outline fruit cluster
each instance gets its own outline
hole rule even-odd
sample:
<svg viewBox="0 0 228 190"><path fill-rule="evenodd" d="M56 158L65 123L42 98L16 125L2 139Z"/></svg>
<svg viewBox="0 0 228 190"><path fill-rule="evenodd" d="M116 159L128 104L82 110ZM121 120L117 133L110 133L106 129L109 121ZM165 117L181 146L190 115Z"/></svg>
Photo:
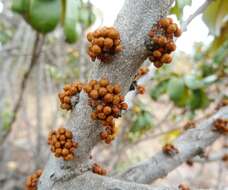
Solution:
<svg viewBox="0 0 228 190"><path fill-rule="evenodd" d="M61 127L56 130L50 132L48 136L48 143L51 147L51 151L53 152L56 157L62 157L65 161L72 160L74 159L74 150L78 147L78 143L74 142L73 139L73 135L71 131L62 127Z"/></svg>
<svg viewBox="0 0 228 190"><path fill-rule="evenodd" d="M37 183L39 179L42 174L42 170L38 170L32 175L27 177L26 182L26 190L37 190Z"/></svg>
<svg viewBox="0 0 228 190"><path fill-rule="evenodd" d="M183 127L184 131L185 130L191 129L196 127L196 124L192 121L187 121Z"/></svg>
<svg viewBox="0 0 228 190"><path fill-rule="evenodd" d="M228 105L228 98L226 97L224 97L218 104L216 107L216 110L220 110L219 109Z"/></svg>
<svg viewBox="0 0 228 190"><path fill-rule="evenodd" d="M190 188L185 184L181 184L178 186L179 190L190 190Z"/></svg>
<svg viewBox="0 0 228 190"><path fill-rule="evenodd" d="M82 88L82 84L79 82L73 82L75 83L65 85L63 89L63 91L58 94L61 104L61 108L63 109L70 110L72 109L72 99L71 101L72 96L74 96L81 92Z"/></svg>
<svg viewBox="0 0 228 190"><path fill-rule="evenodd" d="M176 50L176 46L174 41L174 37L179 37L181 34L181 29L175 24L171 18L161 18L151 29L148 34L148 35L150 39L148 44L147 45L148 50L151 52L149 56L149 60L154 63L155 67L159 68L164 64L168 64L172 62L172 57L171 53Z"/></svg>
<svg viewBox="0 0 228 190"><path fill-rule="evenodd" d="M91 80L88 84L84 86L84 90L88 95L90 99L89 100L89 105L93 108L93 112L91 113L91 117L93 120L97 120L102 121L102 125L104 129L104 131L100 133L100 135L101 139L105 141L109 145L114 138L115 138L116 130L114 119L120 117L121 113L121 110L126 110L128 109L128 105L124 102L124 96L121 95L121 89L120 85L117 84L113 85L106 79L102 79L98 81L96 80Z"/></svg>
<svg viewBox="0 0 228 190"><path fill-rule="evenodd" d="M213 129L214 131L218 131L220 133L224 134L228 134L228 119L223 119L220 118L216 119L213 123Z"/></svg>
<svg viewBox="0 0 228 190"><path fill-rule="evenodd" d="M180 152L178 150L174 145L168 143L169 144L165 144L163 147L163 149L162 149L164 153L170 156L172 156Z"/></svg>
<svg viewBox="0 0 228 190"><path fill-rule="evenodd" d="M106 169L103 168L99 165L95 163L92 165L92 172L97 174L100 175L104 176L108 174L107 173Z"/></svg>
<svg viewBox="0 0 228 190"><path fill-rule="evenodd" d="M92 60L93 61L97 60L96 59L96 58L102 61L103 62L109 62L111 58L111 56L118 52L120 52L122 49L121 43L120 36L119 32L113 27L103 27L87 34L87 38L90 43L89 44L88 53Z"/></svg>
<svg viewBox="0 0 228 190"><path fill-rule="evenodd" d="M145 75L149 72L149 68L145 66L144 66L140 68L139 68L135 77L134 80L137 80L141 77Z"/></svg>
<svg viewBox="0 0 228 190"><path fill-rule="evenodd" d="M145 87L142 85L137 85L136 90L137 93L140 94L144 94L145 92Z"/></svg>

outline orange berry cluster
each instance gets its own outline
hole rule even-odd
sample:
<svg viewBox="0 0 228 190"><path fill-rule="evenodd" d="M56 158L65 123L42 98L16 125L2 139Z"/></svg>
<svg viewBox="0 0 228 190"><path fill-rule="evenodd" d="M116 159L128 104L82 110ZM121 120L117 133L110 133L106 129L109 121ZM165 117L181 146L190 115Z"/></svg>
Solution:
<svg viewBox="0 0 228 190"><path fill-rule="evenodd" d="M113 55L116 53L121 51L122 49L121 43L120 36L119 32L113 27L103 27L87 34L87 38L90 43L89 45L88 52L88 53L91 58L93 62L94 60L95 62L96 58L102 61L102 62L106 62L110 61L112 55Z"/></svg>
<svg viewBox="0 0 228 190"><path fill-rule="evenodd" d="M88 84L84 86L84 90L88 95L90 99L89 98L89 103L92 108L93 108L93 112L91 114L91 118L94 120L98 120L102 121L102 126L106 129L102 132L100 134L101 139L105 141L109 145L114 138L115 138L116 130L115 126L114 119L120 117L121 111L122 110L126 110L128 109L128 105L124 102L124 96L121 95L121 89L120 85L117 84L113 85L106 79L102 79L98 81L96 80L91 80Z"/></svg>
<svg viewBox="0 0 228 190"><path fill-rule="evenodd" d="M226 97L224 97L218 104L216 107L216 110L220 110L219 109L228 105L228 98Z"/></svg>
<svg viewBox="0 0 228 190"><path fill-rule="evenodd" d="M106 169L103 168L99 165L95 163L92 165L92 172L97 174L100 175L104 176L108 174L107 173Z"/></svg>
<svg viewBox="0 0 228 190"><path fill-rule="evenodd" d="M144 94L145 92L145 87L141 85L137 85L136 90L137 93L140 94Z"/></svg>
<svg viewBox="0 0 228 190"><path fill-rule="evenodd" d="M220 118L216 119L213 123L213 129L214 131L218 131L220 133L224 134L228 134L228 121L227 119L223 119Z"/></svg>
<svg viewBox="0 0 228 190"><path fill-rule="evenodd" d="M65 85L63 89L63 91L58 94L61 104L61 108L63 109L70 110L72 109L72 103L71 99L73 95L74 96L81 92L82 88L82 84L79 82L73 82L75 83Z"/></svg>
<svg viewBox="0 0 228 190"><path fill-rule="evenodd" d="M196 124L192 121L187 121L185 125L183 127L184 131L185 130L191 129L196 127Z"/></svg>
<svg viewBox="0 0 228 190"><path fill-rule="evenodd" d="M26 182L26 190L37 190L37 183L39 179L42 174L42 170L38 170L32 175L27 177Z"/></svg>
<svg viewBox="0 0 228 190"><path fill-rule="evenodd" d="M144 67L139 68L136 75L134 80L137 80L141 77L145 75L149 72L149 68L144 66Z"/></svg>
<svg viewBox="0 0 228 190"><path fill-rule="evenodd" d="M168 64L172 62L172 57L171 52L175 51L176 50L176 46L174 41L174 37L179 37L181 34L181 29L175 24L171 18L161 18L151 29L148 34L150 41L148 45L147 43L147 47L151 52L149 59L152 63L153 62L155 67L159 68L164 64Z"/></svg>
<svg viewBox="0 0 228 190"><path fill-rule="evenodd" d="M185 184L181 184L178 186L179 190L190 190L190 188Z"/></svg>
<svg viewBox="0 0 228 190"><path fill-rule="evenodd" d="M174 145L167 143L169 144L166 144L164 145L162 151L163 149L163 153L168 154L166 155L172 156L180 152L178 150L175 146L174 148Z"/></svg>
<svg viewBox="0 0 228 190"><path fill-rule="evenodd" d="M48 143L51 147L51 151L54 153L55 157L62 157L65 161L72 160L74 159L74 150L78 147L78 143L74 142L73 139L73 135L71 131L62 127L61 127L56 130L50 132L48 136Z"/></svg>

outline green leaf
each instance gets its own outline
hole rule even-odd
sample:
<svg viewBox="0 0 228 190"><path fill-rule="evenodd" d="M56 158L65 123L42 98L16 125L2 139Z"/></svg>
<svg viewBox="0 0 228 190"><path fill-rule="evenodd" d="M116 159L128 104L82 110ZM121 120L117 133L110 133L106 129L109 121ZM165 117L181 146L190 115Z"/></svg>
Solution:
<svg viewBox="0 0 228 190"><path fill-rule="evenodd" d="M179 20L180 19L181 19L183 15L183 10L186 5L191 5L192 1L190 0L176 0L175 3L175 5L170 11L171 14L175 14Z"/></svg>
<svg viewBox="0 0 228 190"><path fill-rule="evenodd" d="M80 8L79 21L87 28L91 26L95 21L96 18L95 15L90 7L83 5L85 6L83 6Z"/></svg>
<svg viewBox="0 0 228 190"><path fill-rule="evenodd" d="M153 127L152 115L151 117L150 113L146 112L142 112L136 119L133 124L130 131L131 133L142 132L151 128L152 127Z"/></svg>
<svg viewBox="0 0 228 190"><path fill-rule="evenodd" d="M204 85L204 84L201 80L197 79L195 75L187 75L184 80L185 80L185 83L187 87L194 90L194 89L198 89L203 87Z"/></svg>
<svg viewBox="0 0 228 190"><path fill-rule="evenodd" d="M216 36L211 44L209 49L208 50L209 53L213 53L215 52L227 42L228 42L228 22L226 22L221 29L221 31L219 35L220 36Z"/></svg>
<svg viewBox="0 0 228 190"><path fill-rule="evenodd" d="M60 0L52 0L48 1L36 0L30 0L31 3L29 13L27 20L36 31L43 33L47 33L53 31L57 25L60 19L61 13L61 4Z"/></svg>
<svg viewBox="0 0 228 190"><path fill-rule="evenodd" d="M211 34L218 36L220 34L220 30L223 25L225 20L224 21L225 16L227 16L228 9L228 5L227 0L214 0L216 1L212 1L211 3L204 12L203 17L204 22L205 22L209 29Z"/></svg>
<svg viewBox="0 0 228 190"><path fill-rule="evenodd" d="M168 91L169 96L172 101L178 106L181 107L185 106L188 96L188 90L185 85L184 80L180 78L172 78L169 82L167 91Z"/></svg>
<svg viewBox="0 0 228 190"><path fill-rule="evenodd" d="M156 86L152 88L150 92L150 96L153 100L157 100L160 96L166 92L168 84L168 80L164 80L164 81L159 82Z"/></svg>
<svg viewBox="0 0 228 190"><path fill-rule="evenodd" d="M207 107L209 103L209 101L208 97L204 91L203 89L199 89L191 91L190 96L188 102L188 107L192 110L194 110Z"/></svg>
<svg viewBox="0 0 228 190"><path fill-rule="evenodd" d="M76 25L78 21L77 19L80 3L79 1L71 0L67 0L66 2L66 6L64 22L64 30L65 38L66 42L71 43L77 42L79 34L78 36L79 31L75 30L80 28L75 26L78 26Z"/></svg>
<svg viewBox="0 0 228 190"><path fill-rule="evenodd" d="M213 83L218 79L217 75L211 75L209 76L205 78L204 78L202 82L206 85L209 85Z"/></svg>
<svg viewBox="0 0 228 190"><path fill-rule="evenodd" d="M15 12L20 13L18 14L23 14L28 11L29 7L29 1L27 0L13 0L11 7L11 9Z"/></svg>

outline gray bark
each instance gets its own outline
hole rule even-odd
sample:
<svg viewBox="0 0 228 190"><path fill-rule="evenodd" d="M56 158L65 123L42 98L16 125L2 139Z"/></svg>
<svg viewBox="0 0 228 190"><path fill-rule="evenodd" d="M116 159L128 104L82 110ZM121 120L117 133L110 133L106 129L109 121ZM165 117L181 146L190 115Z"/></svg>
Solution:
<svg viewBox="0 0 228 190"><path fill-rule="evenodd" d="M165 155L162 151L158 153L152 157L148 160L141 163L129 169L119 176L119 178L129 181L131 181L139 183L143 183L147 184L152 182L157 179L165 176L173 170L189 159L201 153L205 148L211 144L222 135L212 130L214 120L217 118L221 118L228 119L228 107L225 107L217 113L208 119L198 124L196 128L191 129L187 131L177 139L175 140L174 145L180 152L173 157Z"/></svg>

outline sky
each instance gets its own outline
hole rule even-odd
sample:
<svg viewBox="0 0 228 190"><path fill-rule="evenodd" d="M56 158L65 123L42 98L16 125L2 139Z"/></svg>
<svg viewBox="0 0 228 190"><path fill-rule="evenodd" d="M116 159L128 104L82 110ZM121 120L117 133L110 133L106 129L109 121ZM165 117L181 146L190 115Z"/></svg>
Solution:
<svg viewBox="0 0 228 190"><path fill-rule="evenodd" d="M207 44L212 40L212 37L207 36L209 31L208 31L207 27L202 20L202 15L199 15L190 23L188 27L186 32L182 34L182 35L177 41L177 50L180 50L185 52L189 54L193 54L193 46L195 42L201 42L201 41ZM111 26L113 23L119 11L123 5L124 1L125 0L91 0L91 1L98 10L102 13L103 17L103 21L102 25ZM188 15L190 15L195 12L205 0L192 0L192 5L190 6L186 6L184 10L183 18L184 20L190 16ZM97 23L98 26L102 23Z"/></svg>

